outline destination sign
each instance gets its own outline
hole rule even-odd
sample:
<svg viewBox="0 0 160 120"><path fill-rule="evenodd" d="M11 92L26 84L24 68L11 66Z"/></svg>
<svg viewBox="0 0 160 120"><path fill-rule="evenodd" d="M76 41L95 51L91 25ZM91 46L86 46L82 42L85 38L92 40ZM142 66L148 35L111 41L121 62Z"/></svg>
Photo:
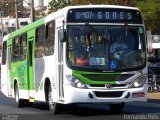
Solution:
<svg viewBox="0 0 160 120"><path fill-rule="evenodd" d="M142 18L140 12L136 10L125 9L113 8L115 9L111 8L88 8L82 9L82 8L80 9L73 9L69 10L67 18L67 22L98 22L115 23L124 23L124 22L135 24L141 24L143 23Z"/></svg>

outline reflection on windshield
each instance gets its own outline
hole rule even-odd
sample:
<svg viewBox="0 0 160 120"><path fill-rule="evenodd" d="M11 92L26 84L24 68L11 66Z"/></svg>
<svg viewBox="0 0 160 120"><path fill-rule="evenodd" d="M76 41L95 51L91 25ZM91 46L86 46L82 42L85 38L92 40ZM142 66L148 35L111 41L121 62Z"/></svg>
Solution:
<svg viewBox="0 0 160 120"><path fill-rule="evenodd" d="M123 30L122 31L122 26L68 26L68 32L67 30L68 36L68 49L67 47L68 52L67 56L69 61L68 62L69 66L74 67L78 67L83 69L102 70L112 70L132 68L140 67L140 66L144 65L145 59L145 46L144 31L142 27L127 27ZM121 33L115 38L115 34L116 36L118 34L121 29Z"/></svg>

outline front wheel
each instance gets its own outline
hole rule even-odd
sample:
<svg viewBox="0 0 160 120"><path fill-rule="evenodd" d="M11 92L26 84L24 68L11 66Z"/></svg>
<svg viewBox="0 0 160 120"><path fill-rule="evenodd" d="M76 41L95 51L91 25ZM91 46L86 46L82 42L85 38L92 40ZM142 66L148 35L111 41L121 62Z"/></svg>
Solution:
<svg viewBox="0 0 160 120"><path fill-rule="evenodd" d="M109 107L112 112L118 113L122 112L122 111L124 107L124 101L123 103L113 104L109 104Z"/></svg>
<svg viewBox="0 0 160 120"><path fill-rule="evenodd" d="M26 100L22 99L19 98L19 93L18 84L16 82L15 87L15 91L14 89L15 95L15 99L18 107L24 107L26 103Z"/></svg>
<svg viewBox="0 0 160 120"><path fill-rule="evenodd" d="M60 104L53 101L53 98L51 86L49 86L48 95L48 99L49 109L51 113L56 114L60 113L61 112L61 108Z"/></svg>

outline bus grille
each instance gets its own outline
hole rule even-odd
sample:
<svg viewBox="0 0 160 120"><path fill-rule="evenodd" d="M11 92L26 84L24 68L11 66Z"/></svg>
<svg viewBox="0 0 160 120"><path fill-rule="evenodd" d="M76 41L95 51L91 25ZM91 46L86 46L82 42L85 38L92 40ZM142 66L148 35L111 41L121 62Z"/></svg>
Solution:
<svg viewBox="0 0 160 120"><path fill-rule="evenodd" d="M97 98L98 97L106 97L110 98L121 97L123 93L123 91L118 91L104 92L98 91L94 91L94 92Z"/></svg>
<svg viewBox="0 0 160 120"><path fill-rule="evenodd" d="M105 84L90 84L90 87L105 87ZM125 84L112 84L111 87L125 87L127 85Z"/></svg>
<svg viewBox="0 0 160 120"><path fill-rule="evenodd" d="M92 81L124 81L129 78L133 76L135 74L93 74L95 75L91 74L82 74L82 76Z"/></svg>

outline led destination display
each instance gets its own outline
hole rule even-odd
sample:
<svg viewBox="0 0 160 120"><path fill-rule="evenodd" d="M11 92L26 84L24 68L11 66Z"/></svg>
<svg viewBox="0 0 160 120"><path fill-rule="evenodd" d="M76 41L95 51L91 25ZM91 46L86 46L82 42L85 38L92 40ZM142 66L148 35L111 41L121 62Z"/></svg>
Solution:
<svg viewBox="0 0 160 120"><path fill-rule="evenodd" d="M143 23L141 15L139 11L135 10L120 9L106 8L97 9L95 8L90 8L88 9L75 9L69 10L68 15L67 22L101 22L118 23L123 23L125 22L135 24L141 24Z"/></svg>

